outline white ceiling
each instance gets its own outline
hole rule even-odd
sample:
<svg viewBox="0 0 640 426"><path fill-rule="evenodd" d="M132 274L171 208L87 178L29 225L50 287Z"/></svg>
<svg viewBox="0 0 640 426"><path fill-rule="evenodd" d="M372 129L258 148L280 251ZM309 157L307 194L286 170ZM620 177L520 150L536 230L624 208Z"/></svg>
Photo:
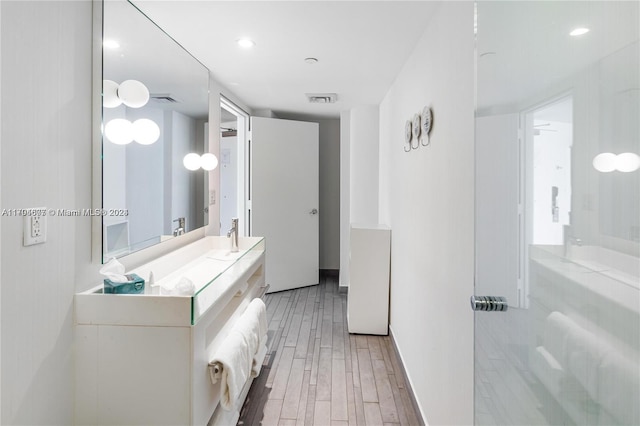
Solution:
<svg viewBox="0 0 640 426"><path fill-rule="evenodd" d="M430 1L181 1L133 0L134 4L208 68L217 80L251 108L272 110L277 114L305 114L318 116L337 117L341 111L360 105L377 104L381 101L425 29L430 15L439 3ZM338 102L334 104L309 104L304 93L330 92L338 94ZM257 43L251 50L244 50L238 47L236 40L242 37L249 37ZM304 62L306 57L315 57L320 61L312 66Z"/></svg>
<svg viewBox="0 0 640 426"><path fill-rule="evenodd" d="M623 48L639 41L640 1L480 1L478 7L477 32L477 105L479 109L491 107L511 105L533 97L577 74ZM619 67L627 76L620 75L618 79L624 85L637 74L637 64L632 61L628 65ZM578 27L587 27L591 31L582 36L572 38L568 33ZM602 86L616 83L603 81Z"/></svg>
<svg viewBox="0 0 640 426"><path fill-rule="evenodd" d="M308 115L338 117L340 112L359 105L379 104L428 25L429 17L442 3L435 1L221 1L131 0L135 5L209 69L218 81L252 109L268 109L282 115ZM481 1L478 6L478 30L477 101L479 109L517 104L631 43L637 43L640 17L640 2L588 1L553 2ZM140 39L141 48L123 58L136 70L146 70L141 80L160 91L180 94L186 106L191 104L189 90L167 87L163 74L172 76L171 81L193 82L194 78L184 76L183 60L171 61L168 47L153 50L143 35L142 24L133 24L121 19L112 19L125 39ZM337 104L309 104L304 93L334 92L338 94ZM582 25L590 27L592 32L578 38L568 36L569 30ZM250 37L257 44L250 50L242 50L235 41L242 37ZM320 61L312 66L304 62L306 57L315 57ZM637 65L624 67L632 77ZM109 0L111 5L126 2ZM127 67L128 78L135 74Z"/></svg>

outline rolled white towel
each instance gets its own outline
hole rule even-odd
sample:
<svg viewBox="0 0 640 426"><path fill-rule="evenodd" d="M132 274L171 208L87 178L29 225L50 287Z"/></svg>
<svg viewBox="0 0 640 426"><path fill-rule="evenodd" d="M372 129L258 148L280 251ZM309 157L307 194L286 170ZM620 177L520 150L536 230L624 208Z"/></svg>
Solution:
<svg viewBox="0 0 640 426"><path fill-rule="evenodd" d="M576 325L567 335L565 342L568 369L582 385L593 399L596 399L598 394L598 367L603 357L612 350L612 347L592 333Z"/></svg>
<svg viewBox="0 0 640 426"><path fill-rule="evenodd" d="M262 367L262 363L266 355L267 351L267 347L263 343L260 347L257 354L253 358L252 366L251 371L251 377L257 377L260 373Z"/></svg>
<svg viewBox="0 0 640 426"><path fill-rule="evenodd" d="M259 298L254 298L250 303L247 308L245 312L247 315L251 315L252 317L257 318L258 322L259 345L266 344L266 340L268 328L266 313L266 306L263 301Z"/></svg>
<svg viewBox="0 0 640 426"><path fill-rule="evenodd" d="M250 354L252 358L258 352L260 345L259 320L247 309L237 320L233 326L232 329L244 336Z"/></svg>
<svg viewBox="0 0 640 426"><path fill-rule="evenodd" d="M572 320L563 314L557 311L553 311L546 319L544 333L544 347L556 360L562 364L566 362L564 351L564 347L565 339L570 330L575 330L576 325Z"/></svg>
<svg viewBox="0 0 640 426"><path fill-rule="evenodd" d="M640 371L637 355L634 360L624 356L619 352L612 350L603 356L601 363L598 369L598 395L596 399L599 404L607 410L610 415L617 419L616 423L634 425L640 424Z"/></svg>
<svg viewBox="0 0 640 426"><path fill-rule="evenodd" d="M250 377L253 359L253 355L250 351L245 338L240 332L232 329L225 338L222 344L209 364L219 363L222 367L221 378L221 390L220 403L225 410L232 410L245 384Z"/></svg>
<svg viewBox="0 0 640 426"><path fill-rule="evenodd" d="M245 336L252 358L252 377L257 377L261 369L259 365L262 361L266 352L267 331L266 308L264 303L261 299L257 298L252 300L234 326L235 329Z"/></svg>

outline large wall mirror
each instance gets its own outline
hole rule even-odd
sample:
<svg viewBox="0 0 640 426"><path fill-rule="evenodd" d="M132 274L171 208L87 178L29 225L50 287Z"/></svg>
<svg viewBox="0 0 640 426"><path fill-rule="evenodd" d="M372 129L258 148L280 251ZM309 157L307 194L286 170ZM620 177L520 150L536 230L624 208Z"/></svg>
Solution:
<svg viewBox="0 0 640 426"><path fill-rule="evenodd" d="M187 154L201 155L209 150L208 138L209 100L209 72L205 67L128 1L103 1L103 22L102 189L102 256L103 260L123 256L205 226L208 218L207 185L207 172L200 167L195 170L188 169L183 160Z"/></svg>

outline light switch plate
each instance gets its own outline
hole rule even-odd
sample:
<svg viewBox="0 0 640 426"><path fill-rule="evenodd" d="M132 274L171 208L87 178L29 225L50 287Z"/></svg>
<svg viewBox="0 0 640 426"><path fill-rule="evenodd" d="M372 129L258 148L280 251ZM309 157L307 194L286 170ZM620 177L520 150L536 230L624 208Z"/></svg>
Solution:
<svg viewBox="0 0 640 426"><path fill-rule="evenodd" d="M27 209L27 214L23 216L23 246L29 246L46 242L47 228L47 224L46 207L38 208Z"/></svg>
<svg viewBox="0 0 640 426"><path fill-rule="evenodd" d="M215 205L216 201L216 191L213 189L209 191L209 205Z"/></svg>

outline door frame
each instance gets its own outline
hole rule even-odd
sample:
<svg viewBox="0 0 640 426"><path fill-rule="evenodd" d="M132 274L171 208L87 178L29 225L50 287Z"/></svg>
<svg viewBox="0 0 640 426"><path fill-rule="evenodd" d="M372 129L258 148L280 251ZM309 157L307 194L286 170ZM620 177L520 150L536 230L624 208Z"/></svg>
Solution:
<svg viewBox="0 0 640 426"><path fill-rule="evenodd" d="M250 156L249 143L250 121L250 114L221 94L220 99L220 107L236 116L238 125L237 132L238 149L237 162L237 209L238 215L242 217L238 225L238 232L240 236L250 236L250 171L249 161ZM221 228L221 236L223 232Z"/></svg>

